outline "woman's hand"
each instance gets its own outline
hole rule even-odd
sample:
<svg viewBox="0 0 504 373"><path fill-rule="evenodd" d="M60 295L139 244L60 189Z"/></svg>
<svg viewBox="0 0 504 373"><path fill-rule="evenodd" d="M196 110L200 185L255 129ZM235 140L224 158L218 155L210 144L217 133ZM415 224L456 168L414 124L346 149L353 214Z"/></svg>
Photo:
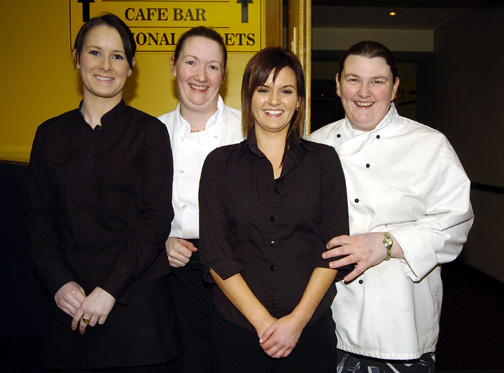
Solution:
<svg viewBox="0 0 504 373"><path fill-rule="evenodd" d="M116 301L114 297L100 287L96 287L87 297L82 303L80 307L74 315L71 326L72 330L76 330L79 325L80 334L84 334L87 326L94 327L97 323L101 325L104 324Z"/></svg>
<svg viewBox="0 0 504 373"><path fill-rule="evenodd" d="M61 310L73 318L79 308L86 297L85 293L82 287L75 282L71 281L61 287L55 294L54 299L59 309Z"/></svg>
<svg viewBox="0 0 504 373"><path fill-rule="evenodd" d="M171 267L179 268L180 267L184 267L189 261L193 253L198 250L192 243L181 238L169 237L166 242L165 245L169 261Z"/></svg>
<svg viewBox="0 0 504 373"><path fill-rule="evenodd" d="M302 332L306 324L305 322L297 318L292 313L279 319L270 326L262 335L260 340L260 344L266 354L274 358L281 358L289 356L292 351L298 342Z"/></svg>

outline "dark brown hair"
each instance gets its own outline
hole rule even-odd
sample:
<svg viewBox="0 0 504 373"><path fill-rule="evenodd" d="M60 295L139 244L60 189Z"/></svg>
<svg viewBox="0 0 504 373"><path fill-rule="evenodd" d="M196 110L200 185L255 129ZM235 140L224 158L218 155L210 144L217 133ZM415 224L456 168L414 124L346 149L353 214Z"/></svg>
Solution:
<svg viewBox="0 0 504 373"><path fill-rule="evenodd" d="M133 60L136 50L136 44L132 33L128 26L118 17L111 13L106 13L100 16L92 18L85 22L77 34L74 45L75 53L75 63L79 60L85 40L85 38L88 32L95 27L105 25L117 30L122 40L126 58L131 69L134 70Z"/></svg>
<svg viewBox="0 0 504 373"><path fill-rule="evenodd" d="M393 55L389 49L382 44L375 41L362 41L355 44L348 49L343 55L340 60L338 75L340 81L341 79L341 75L344 68L344 64L348 56L353 55L369 58L381 57L385 59L391 70L393 77L393 82L395 82L398 75L398 70L395 59Z"/></svg>
<svg viewBox="0 0 504 373"><path fill-rule="evenodd" d="M244 135L248 136L254 125L254 118L252 112L252 97L256 89L265 83L272 72L274 81L283 68L288 67L292 69L296 77L296 85L297 95L300 102L299 108L292 117L288 132L286 146L293 133L300 137L303 135L304 123L305 97L306 97L304 73L299 58L290 51L277 47L268 47L258 52L251 58L246 67L243 76L241 92L242 116L242 124Z"/></svg>

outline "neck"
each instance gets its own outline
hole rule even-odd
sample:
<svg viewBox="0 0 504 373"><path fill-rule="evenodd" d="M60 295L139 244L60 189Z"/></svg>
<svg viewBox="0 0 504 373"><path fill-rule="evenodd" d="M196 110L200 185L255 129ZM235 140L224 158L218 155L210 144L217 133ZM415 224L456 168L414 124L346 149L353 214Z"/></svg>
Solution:
<svg viewBox="0 0 504 373"><path fill-rule="evenodd" d="M86 122L94 129L97 125L101 125L101 117L112 109L121 101L122 97L121 95L116 96L112 98L107 98L97 97L93 95L84 95L83 104L82 102L81 112Z"/></svg>
<svg viewBox="0 0 504 373"><path fill-rule="evenodd" d="M258 147L264 155L265 155L272 165L274 173L274 177L277 178L281 176L283 158L286 144L286 131L282 131L277 133L265 132L257 130L257 126L254 126Z"/></svg>
<svg viewBox="0 0 504 373"><path fill-rule="evenodd" d="M217 102L215 102L215 105L212 105L207 108L201 108L201 110L197 110L191 109L187 107L181 102L180 109L181 116L188 122L191 128L191 131L200 131L205 130L206 124L210 118L217 110Z"/></svg>

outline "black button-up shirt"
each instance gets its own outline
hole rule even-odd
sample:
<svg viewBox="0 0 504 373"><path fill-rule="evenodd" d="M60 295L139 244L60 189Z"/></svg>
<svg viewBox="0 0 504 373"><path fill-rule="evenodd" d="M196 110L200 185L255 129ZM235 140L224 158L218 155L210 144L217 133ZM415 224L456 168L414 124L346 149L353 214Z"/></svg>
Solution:
<svg viewBox="0 0 504 373"><path fill-rule="evenodd" d="M340 161L334 149L294 137L286 152L280 177L275 179L271 163L258 148L254 132L242 143L216 149L207 157L202 172L199 195L200 215L200 254L208 272L211 267L225 280L239 272L255 295L274 317L280 318L292 312L299 302L315 267L328 267L328 262L321 257L328 239L349 232L345 183ZM253 328L226 297L219 288L215 287L214 300L217 310L230 321L245 328ZM330 306L336 291L333 284L320 303L312 318L311 323L321 316Z"/></svg>
<svg viewBox="0 0 504 373"><path fill-rule="evenodd" d="M32 149L27 194L27 223L32 243L32 256L42 278L52 294L68 281L75 281L85 289L87 294L98 285L122 302L127 302L129 286L135 282L151 280L166 274L170 271L164 248L164 243L169 234L173 211L171 204L171 195L173 166L169 137L165 126L157 119L121 102L101 118L101 125L93 130L82 117L79 110L74 110L47 121L38 128Z"/></svg>

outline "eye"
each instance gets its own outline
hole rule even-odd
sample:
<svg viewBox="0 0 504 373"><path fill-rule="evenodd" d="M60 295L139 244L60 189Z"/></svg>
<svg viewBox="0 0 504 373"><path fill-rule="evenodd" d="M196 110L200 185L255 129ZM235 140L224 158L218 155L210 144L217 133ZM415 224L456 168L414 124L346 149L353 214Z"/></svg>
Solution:
<svg viewBox="0 0 504 373"><path fill-rule="evenodd" d="M124 58L123 56L119 54L116 54L111 57L114 59L123 60Z"/></svg>
<svg viewBox="0 0 504 373"><path fill-rule="evenodd" d="M355 84L359 83L359 79L355 78L349 78L346 80L350 83Z"/></svg>
<svg viewBox="0 0 504 373"><path fill-rule="evenodd" d="M219 67L215 65L210 65L209 68L210 70L215 71L219 71Z"/></svg>
<svg viewBox="0 0 504 373"><path fill-rule="evenodd" d="M380 80L375 80L371 82L376 85L384 84L384 81Z"/></svg>
<svg viewBox="0 0 504 373"><path fill-rule="evenodd" d="M268 93L269 91L269 89L265 87L259 87L255 90L259 93Z"/></svg>
<svg viewBox="0 0 504 373"><path fill-rule="evenodd" d="M99 52L95 50L92 50L88 53L94 56L99 56L100 54Z"/></svg>
<svg viewBox="0 0 504 373"><path fill-rule="evenodd" d="M186 64L190 66L195 66L195 61L191 60L188 60L184 62L186 63Z"/></svg>
<svg viewBox="0 0 504 373"><path fill-rule="evenodd" d="M294 93L294 91L290 89L284 89L280 92L284 94L288 94L289 95Z"/></svg>

